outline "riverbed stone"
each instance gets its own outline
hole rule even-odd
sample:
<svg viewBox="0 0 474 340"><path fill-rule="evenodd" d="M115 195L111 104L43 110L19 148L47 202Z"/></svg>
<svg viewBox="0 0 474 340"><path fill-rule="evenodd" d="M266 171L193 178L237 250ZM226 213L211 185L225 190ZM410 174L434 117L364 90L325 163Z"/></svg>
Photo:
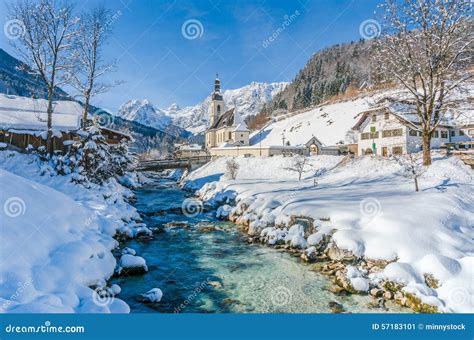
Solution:
<svg viewBox="0 0 474 340"><path fill-rule="evenodd" d="M343 313L345 311L343 305L335 301L330 301L328 304L328 306L334 314L335 313Z"/></svg>
<svg viewBox="0 0 474 340"><path fill-rule="evenodd" d="M164 226L167 228L185 228L189 227L189 223L184 221L173 221L166 223Z"/></svg>
<svg viewBox="0 0 474 340"><path fill-rule="evenodd" d="M369 292L371 296L378 298L382 297L384 292L382 289L376 288L374 288L369 291Z"/></svg>
<svg viewBox="0 0 474 340"><path fill-rule="evenodd" d="M215 226L211 225L202 225L204 226L199 226L197 229L198 231L207 233L208 232L212 232L217 230L217 228Z"/></svg>
<svg viewBox="0 0 474 340"><path fill-rule="evenodd" d="M353 262L357 260L357 257L353 255L351 251L343 249L341 249L336 245L333 243L326 249L326 253L331 260L342 262Z"/></svg>
<svg viewBox="0 0 474 340"><path fill-rule="evenodd" d="M387 300L392 300L394 296L392 292L390 291L386 291L383 293L383 297Z"/></svg>
<svg viewBox="0 0 474 340"><path fill-rule="evenodd" d="M439 282L433 275L428 273L429 274L424 274L424 277L426 285L431 288L435 289L439 288Z"/></svg>

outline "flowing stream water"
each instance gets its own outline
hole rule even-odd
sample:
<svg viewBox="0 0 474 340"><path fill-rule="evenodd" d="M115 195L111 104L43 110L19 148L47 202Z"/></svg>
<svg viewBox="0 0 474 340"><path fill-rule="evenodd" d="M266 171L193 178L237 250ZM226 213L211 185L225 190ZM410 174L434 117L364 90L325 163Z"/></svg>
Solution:
<svg viewBox="0 0 474 340"><path fill-rule="evenodd" d="M248 244L246 235L240 227L232 223L219 221L215 217L215 211L204 212L193 217L183 215L180 208L183 201L190 195L178 187L174 182L166 180L157 180L153 183L136 191L137 199L135 206L144 217L144 221L150 228L156 228L154 238L149 240L137 239L127 241L125 246L135 249L138 255L146 259L149 270L145 275L117 277L111 280L121 286L122 290L119 297L128 303L132 312L189 312L212 313L217 312L324 313L331 312L330 303L335 302L342 304L346 312L383 312L383 309L370 307L371 298L367 296L355 295L342 296L331 293L327 288L332 284L328 278L312 270L312 265L306 263L284 251L258 244ZM160 288L163 292L163 297L160 303L145 303L140 295L155 287ZM188 222L188 226L165 227L167 222ZM391 312L396 311L396 307L391 307Z"/></svg>

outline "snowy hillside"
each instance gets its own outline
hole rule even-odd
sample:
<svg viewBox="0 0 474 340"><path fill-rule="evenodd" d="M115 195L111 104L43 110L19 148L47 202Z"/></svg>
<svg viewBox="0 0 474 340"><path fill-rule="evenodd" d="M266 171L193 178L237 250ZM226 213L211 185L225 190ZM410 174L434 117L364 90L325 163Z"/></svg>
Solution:
<svg viewBox="0 0 474 340"><path fill-rule="evenodd" d="M234 107L244 118L256 114L260 111L264 104L270 102L272 98L289 84L285 82L275 83L262 83L252 82L251 84L237 89L223 91L224 100L226 104L226 109ZM169 108L163 111L172 118L174 124L183 128L195 134L202 133L206 128L208 124L208 114L207 112L210 101L210 95L202 102L193 106L189 106L181 109L176 103Z"/></svg>
<svg viewBox="0 0 474 340"><path fill-rule="evenodd" d="M291 113L285 116L276 117L260 130L252 133L250 137L250 144L254 145L261 142L261 146L282 145L283 139L291 145L300 145L306 143L313 135L319 139L324 146L332 146L340 142L353 143L354 139L351 129L360 117L360 113L369 109L385 98L392 98L405 99L406 95L403 90L392 89L359 96L346 101L323 105L306 111ZM454 102L450 104L449 111L445 118L452 124L466 124L474 122L474 113L471 103L474 97L474 84L470 83L466 87L464 93L458 93L453 96Z"/></svg>
<svg viewBox="0 0 474 340"><path fill-rule="evenodd" d="M71 181L71 176L54 176L46 164L40 162L31 155L20 154L3 150L0 154L0 183L2 190L0 196L3 206L0 216L2 222L0 255L3 260L0 266L1 288L0 297L0 312L49 312L53 313L90 312L128 312L129 308L121 299L110 297L107 303L102 303L100 298L92 287L106 287L106 280L112 276L117 262L110 251L118 245L113 236L118 229L134 225L132 221L139 218L137 211L125 201L124 196L131 196L131 192L112 180L103 186L95 185L88 189ZM115 296L121 290L116 285L112 287Z"/></svg>
<svg viewBox="0 0 474 340"><path fill-rule="evenodd" d="M267 125L259 131L252 133L250 141L251 144L258 144L261 140L262 146L277 145L282 145L284 139L292 145L300 145L306 143L313 135L319 139L324 145L329 146L334 145L339 142L346 140L346 135L354 125L357 120L358 114L370 108L381 95L377 95L372 97L363 97L344 102L337 103L323 106L298 114L287 117L282 117L275 121Z"/></svg>

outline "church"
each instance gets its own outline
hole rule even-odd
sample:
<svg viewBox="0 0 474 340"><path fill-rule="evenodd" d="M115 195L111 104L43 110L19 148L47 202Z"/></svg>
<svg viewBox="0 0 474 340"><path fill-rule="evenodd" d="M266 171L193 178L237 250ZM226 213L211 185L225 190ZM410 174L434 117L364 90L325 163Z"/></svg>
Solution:
<svg viewBox="0 0 474 340"><path fill-rule="evenodd" d="M206 131L205 141L206 149L211 150L209 149L215 148L249 146L249 136L250 132L239 113L236 112L235 108L232 108L226 111L225 103L221 91L221 84L217 74L214 84L214 90L211 97L211 102L208 111L210 124L208 129Z"/></svg>

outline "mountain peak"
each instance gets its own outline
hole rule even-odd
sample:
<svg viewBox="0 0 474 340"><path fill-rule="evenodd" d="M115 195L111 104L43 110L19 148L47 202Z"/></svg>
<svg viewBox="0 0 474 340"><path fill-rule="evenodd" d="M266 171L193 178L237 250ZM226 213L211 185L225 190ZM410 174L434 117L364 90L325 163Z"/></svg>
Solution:
<svg viewBox="0 0 474 340"><path fill-rule="evenodd" d="M254 81L249 84L240 88L234 89L229 89L222 92L225 104L227 109L235 107L237 113L241 116L243 121L250 116L256 115L262 108L265 103L269 103L277 93L285 89L288 83L284 82L276 83L261 83ZM179 126L189 131L194 134L198 134L204 132L208 126L209 120L207 111L211 100L209 95L205 100L198 104L193 106L189 106L182 109L176 109L172 108L174 104L164 111L172 118L174 124Z"/></svg>
<svg viewBox="0 0 474 340"><path fill-rule="evenodd" d="M167 116L164 112L154 107L154 106L149 100L145 99L134 99L128 101L122 105L116 115L122 118L127 120L136 121L140 123L163 131L171 124L171 118Z"/></svg>

